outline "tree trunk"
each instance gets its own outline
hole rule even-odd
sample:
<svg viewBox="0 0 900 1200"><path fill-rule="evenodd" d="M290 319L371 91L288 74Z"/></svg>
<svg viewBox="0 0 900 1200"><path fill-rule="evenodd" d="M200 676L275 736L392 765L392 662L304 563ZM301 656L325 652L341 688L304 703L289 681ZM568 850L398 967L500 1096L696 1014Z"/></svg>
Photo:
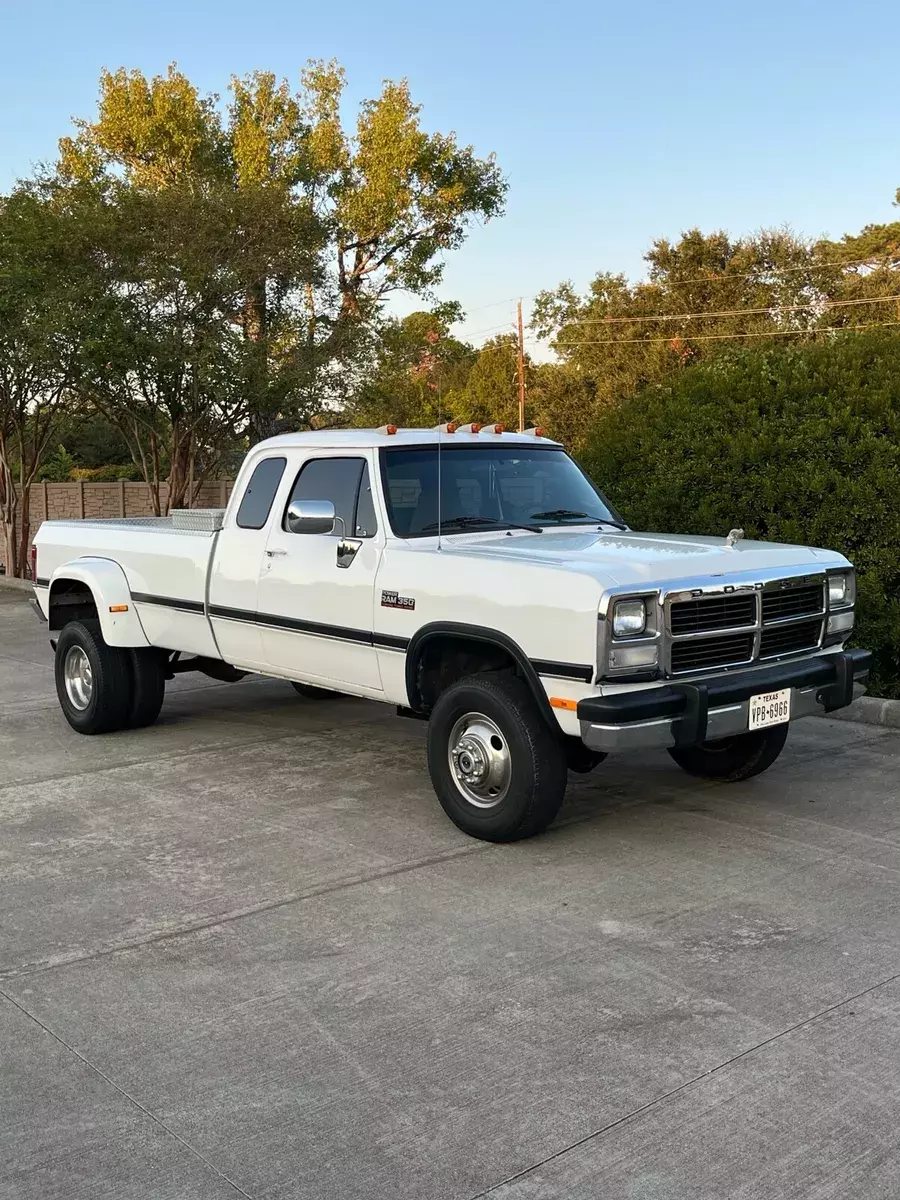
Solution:
<svg viewBox="0 0 900 1200"><path fill-rule="evenodd" d="M29 559L30 527L30 510L31 484L23 484L19 506L20 514L20 533L17 560L19 574L25 577Z"/></svg>
<svg viewBox="0 0 900 1200"><path fill-rule="evenodd" d="M250 366L249 439L251 446L276 434L278 413L270 407L268 380L268 366L266 281L262 280L251 286L246 297L244 315L245 336L250 344Z"/></svg>
<svg viewBox="0 0 900 1200"><path fill-rule="evenodd" d="M18 551L16 532L16 515L18 507L18 497L15 484L5 458L0 453L0 526L2 526L2 542L0 546L5 574L9 576L15 576L19 574Z"/></svg>
<svg viewBox="0 0 900 1200"><path fill-rule="evenodd" d="M170 513L173 509L187 507L189 485L192 472L192 438L190 434L184 436L176 426L172 432L171 465L169 478L167 509Z"/></svg>

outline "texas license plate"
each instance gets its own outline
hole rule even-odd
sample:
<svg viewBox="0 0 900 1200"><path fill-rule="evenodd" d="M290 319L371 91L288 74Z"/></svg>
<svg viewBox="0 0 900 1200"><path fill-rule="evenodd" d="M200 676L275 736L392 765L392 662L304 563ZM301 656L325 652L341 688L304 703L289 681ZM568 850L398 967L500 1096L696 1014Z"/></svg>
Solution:
<svg viewBox="0 0 900 1200"><path fill-rule="evenodd" d="M791 693L791 688L760 694L751 697L749 711L749 731L781 724L790 721Z"/></svg>

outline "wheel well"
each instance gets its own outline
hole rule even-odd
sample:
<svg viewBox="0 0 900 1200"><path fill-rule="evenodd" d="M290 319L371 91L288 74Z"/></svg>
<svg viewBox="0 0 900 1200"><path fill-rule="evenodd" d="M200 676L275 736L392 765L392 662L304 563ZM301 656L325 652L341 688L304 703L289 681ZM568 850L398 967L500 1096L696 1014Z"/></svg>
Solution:
<svg viewBox="0 0 900 1200"><path fill-rule="evenodd" d="M56 580L52 586L50 594L48 620L50 630L60 630L70 621L98 617L98 609L92 592L88 585L78 580Z"/></svg>
<svg viewBox="0 0 900 1200"><path fill-rule="evenodd" d="M420 645L411 647L407 675L410 704L414 711L429 713L442 692L458 680L473 674L506 672L521 677L533 694L539 709L553 728L557 728L546 694L531 664L513 644L507 645L492 638L453 632L435 632L423 638Z"/></svg>

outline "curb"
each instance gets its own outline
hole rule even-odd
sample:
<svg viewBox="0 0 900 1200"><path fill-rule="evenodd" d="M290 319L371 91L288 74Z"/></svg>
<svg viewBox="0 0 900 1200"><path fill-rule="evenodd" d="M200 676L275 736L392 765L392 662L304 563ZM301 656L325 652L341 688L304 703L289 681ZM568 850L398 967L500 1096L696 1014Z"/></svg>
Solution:
<svg viewBox="0 0 900 1200"><path fill-rule="evenodd" d="M15 591L30 592L33 586L30 580L4 575L0 575L0 590L10 590Z"/></svg>
<svg viewBox="0 0 900 1200"><path fill-rule="evenodd" d="M900 700L885 699L866 695L859 698L846 708L827 714L827 718L854 722L890 728L900 728Z"/></svg>

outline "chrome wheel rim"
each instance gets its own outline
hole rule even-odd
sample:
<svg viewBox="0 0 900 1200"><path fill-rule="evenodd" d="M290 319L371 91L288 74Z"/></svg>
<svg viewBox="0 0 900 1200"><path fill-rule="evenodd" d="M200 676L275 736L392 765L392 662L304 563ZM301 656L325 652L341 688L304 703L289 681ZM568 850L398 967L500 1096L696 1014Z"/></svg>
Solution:
<svg viewBox="0 0 900 1200"><path fill-rule="evenodd" d="M79 711L84 711L90 703L93 691L93 681L91 664L88 655L81 646L72 646L67 653L64 666L64 680L67 696L71 705Z"/></svg>
<svg viewBox="0 0 900 1200"><path fill-rule="evenodd" d="M456 721L451 731L448 747L448 756L451 775L459 792L467 802L481 809L494 808L502 802L508 792L511 776L511 759L506 736L494 721L481 713L467 713Z"/></svg>

